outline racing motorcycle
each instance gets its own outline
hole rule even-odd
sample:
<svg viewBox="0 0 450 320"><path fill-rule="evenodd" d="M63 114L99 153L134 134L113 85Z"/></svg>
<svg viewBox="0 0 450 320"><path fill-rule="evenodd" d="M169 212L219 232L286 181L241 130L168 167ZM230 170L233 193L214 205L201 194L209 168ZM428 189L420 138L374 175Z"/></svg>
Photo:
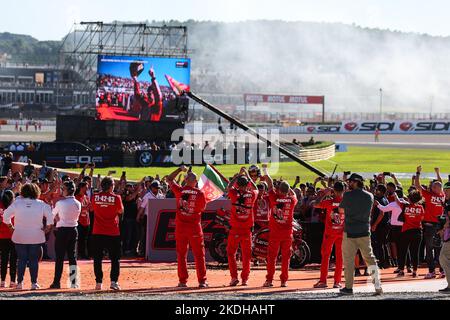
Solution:
<svg viewBox="0 0 450 320"><path fill-rule="evenodd" d="M230 229L230 212L223 209L217 211L215 221L216 227L216 231L212 237L209 247L209 253L214 260L222 264L226 264L228 262L227 253L227 245L228 233ZM303 228L298 222L294 220L293 225L293 237L292 254L290 262L290 267L293 269L298 269L303 267L309 263L311 258L310 248L303 238ZM256 222L252 242L252 257L254 262L266 261L268 251L269 239L269 229L267 223L260 223ZM238 250L237 258L240 259L240 253Z"/></svg>

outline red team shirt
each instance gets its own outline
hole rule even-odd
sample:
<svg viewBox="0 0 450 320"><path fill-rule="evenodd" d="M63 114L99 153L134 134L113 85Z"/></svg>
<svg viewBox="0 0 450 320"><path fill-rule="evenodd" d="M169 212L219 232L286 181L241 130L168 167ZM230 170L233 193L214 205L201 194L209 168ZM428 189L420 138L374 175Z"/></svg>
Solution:
<svg viewBox="0 0 450 320"><path fill-rule="evenodd" d="M5 207L4 207L3 203L0 202L0 215L1 219L0 228L0 239L11 239L12 237L13 232L3 221L3 215ZM14 218L12 218L11 222L14 226Z"/></svg>
<svg viewBox="0 0 450 320"><path fill-rule="evenodd" d="M228 196L230 199L232 204L230 222L231 227L237 229L251 229L254 225L254 205L258 195L258 190L247 190L243 192L236 189L237 188L233 188L228 191Z"/></svg>
<svg viewBox="0 0 450 320"><path fill-rule="evenodd" d="M407 205L404 209L404 214L405 220L403 224L402 231L403 232L413 229L422 229L422 221L423 221L426 214L425 211L424 207L421 205L413 204L415 205Z"/></svg>
<svg viewBox="0 0 450 320"><path fill-rule="evenodd" d="M298 201L296 195L288 196L282 196L278 194L273 190L269 191L270 211L270 215L269 224L270 232L271 236L292 236L293 217L293 213L296 205Z"/></svg>
<svg viewBox="0 0 450 320"><path fill-rule="evenodd" d="M336 234L338 235L343 234L344 228L344 223L345 219L344 214L339 214L339 207L341 200L342 202L342 197L335 197L331 199L325 200L318 204L317 208L326 210L325 227L325 234Z"/></svg>
<svg viewBox="0 0 450 320"><path fill-rule="evenodd" d="M89 214L89 199L87 195L81 196L83 195L78 195L74 197L81 203L81 211L78 222L80 225L85 227L90 225Z"/></svg>
<svg viewBox="0 0 450 320"><path fill-rule="evenodd" d="M422 195L425 200L425 215L424 220L425 222L438 223L438 217L442 215L444 209L443 205L445 202L445 193L437 194L433 193L426 190L422 190Z"/></svg>
<svg viewBox="0 0 450 320"><path fill-rule="evenodd" d="M94 221L93 234L95 235L120 236L119 221L119 212L123 212L123 207L122 200L120 196L113 193L105 192L95 193L92 197L92 206L94 213Z"/></svg>
<svg viewBox="0 0 450 320"><path fill-rule="evenodd" d="M178 226L181 224L197 225L201 225L201 217L202 213L205 209L206 205L206 200L204 192L199 189L186 186L182 187L176 183L172 183L171 188L176 198L177 202L176 225Z"/></svg>
<svg viewBox="0 0 450 320"><path fill-rule="evenodd" d="M264 223L268 223L270 214L270 206L269 197L266 193L260 197L257 198L254 207L254 216L255 222Z"/></svg>

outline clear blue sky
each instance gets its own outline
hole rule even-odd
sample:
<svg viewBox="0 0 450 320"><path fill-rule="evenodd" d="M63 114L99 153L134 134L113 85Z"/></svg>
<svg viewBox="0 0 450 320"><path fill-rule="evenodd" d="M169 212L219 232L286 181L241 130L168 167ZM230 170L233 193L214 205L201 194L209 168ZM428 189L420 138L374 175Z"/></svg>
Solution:
<svg viewBox="0 0 450 320"><path fill-rule="evenodd" d="M125 21L166 20L175 19L182 20L193 19L197 20L236 21L263 19L271 19L293 21L340 22L349 24L354 23L361 26L424 33L442 36L450 36L450 1L444 0L125 0L22 0L2 2L0 25L0 32L7 32L29 34L41 40L59 40L69 31L74 22L87 21L102 21L109 22L115 20Z"/></svg>

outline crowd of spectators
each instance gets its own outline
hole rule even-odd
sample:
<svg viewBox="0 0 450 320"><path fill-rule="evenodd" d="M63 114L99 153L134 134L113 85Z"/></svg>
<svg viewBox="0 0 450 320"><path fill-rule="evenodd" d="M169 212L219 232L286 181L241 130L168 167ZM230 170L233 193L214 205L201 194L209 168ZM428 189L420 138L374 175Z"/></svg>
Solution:
<svg viewBox="0 0 450 320"><path fill-rule="evenodd" d="M385 172L375 176L363 188L373 195L375 200L370 219L372 246L380 268L397 268L395 272L400 276L405 276L404 267L416 277L419 255L427 264L429 271L425 278L446 277L443 268L439 267L439 274L435 269L439 264L438 257L443 240L440 236L445 223L444 214L450 202L450 182L444 185L438 168L436 168L437 177L428 184L422 184L420 180L421 167L417 167L417 174L412 177L410 186L403 186L394 174ZM18 195L22 186L29 183L36 183L41 191L40 199L53 207L61 197L61 183L72 179L77 187L76 196L83 205L84 219L80 221L78 257L86 259L90 257L89 246L89 231L92 227L93 219L90 204L90 196L99 188L100 176L94 177L95 165L87 165L77 177L61 176L56 169L50 168L44 163L41 167L35 167L31 161L20 171L13 172L11 166L11 153L3 156L0 183L0 198L7 189ZM143 256L145 251L146 227L146 216L150 199L174 198L174 194L170 189L167 176L144 177L140 182L128 181L125 171L115 187L114 192L122 197L124 212L120 223L123 254L127 256ZM312 182L302 182L299 176L291 187L295 193L298 201L294 211L294 218L303 222L326 224L327 212L320 203L333 196L333 187L338 181L345 185L350 173L346 171L342 177L318 178ZM417 225L420 238L414 239L413 245L402 229L405 218L401 219L405 206L413 204L423 208L423 214L416 218L421 223ZM257 186L264 186L264 182L259 180L257 173L259 169L253 165L250 174ZM177 182L183 185L183 175L178 175ZM359 264L356 269L356 274L361 276ZM283 181L274 179L274 186ZM266 188L260 187L259 192L264 193ZM362 259L356 259L361 261L361 267L363 271ZM231 181L235 177L229 177Z"/></svg>

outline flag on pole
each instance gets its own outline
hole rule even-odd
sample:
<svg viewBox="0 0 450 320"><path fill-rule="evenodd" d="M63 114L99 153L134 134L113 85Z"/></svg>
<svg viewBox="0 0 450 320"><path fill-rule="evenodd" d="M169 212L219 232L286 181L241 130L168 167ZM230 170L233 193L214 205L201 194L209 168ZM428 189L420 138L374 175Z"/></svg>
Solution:
<svg viewBox="0 0 450 320"><path fill-rule="evenodd" d="M205 169L200 179L198 184L200 189L204 192L207 203L214 201L222 197L227 188L228 182L212 165L206 165Z"/></svg>
<svg viewBox="0 0 450 320"><path fill-rule="evenodd" d="M182 94L182 92L189 92L190 90L190 86L187 85L179 82L168 75L165 75L166 78L170 86L175 93L178 96Z"/></svg>

